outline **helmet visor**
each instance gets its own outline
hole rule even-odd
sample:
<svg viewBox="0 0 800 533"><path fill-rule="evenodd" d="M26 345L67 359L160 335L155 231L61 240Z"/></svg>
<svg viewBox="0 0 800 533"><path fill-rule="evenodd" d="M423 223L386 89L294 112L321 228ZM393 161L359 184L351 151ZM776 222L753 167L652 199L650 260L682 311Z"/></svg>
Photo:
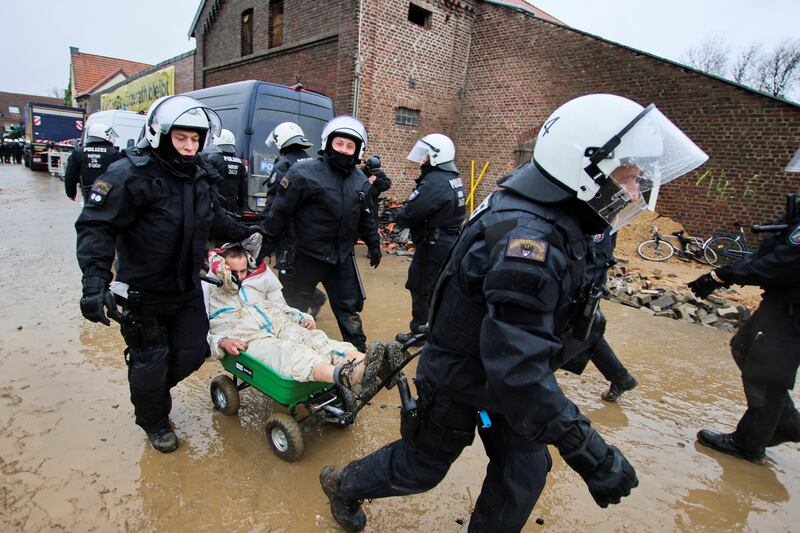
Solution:
<svg viewBox="0 0 800 533"><path fill-rule="evenodd" d="M430 147L421 141L417 141L417 142L411 150L407 156L407 159L418 164L421 164L428 160L429 153Z"/></svg>
<svg viewBox="0 0 800 533"><path fill-rule="evenodd" d="M623 134L620 143L608 157L598 164L609 177L589 204L616 231L646 208L654 210L658 192L661 186L697 168L707 160L708 156L685 134L657 109L653 107Z"/></svg>
<svg viewBox="0 0 800 533"><path fill-rule="evenodd" d="M155 110L151 120L151 126L162 134L166 134L175 126L183 126L188 128L207 129L213 135L205 135L206 144L215 136L219 136L222 129L220 118L215 111L193 98L182 95L166 98Z"/></svg>
<svg viewBox="0 0 800 533"><path fill-rule="evenodd" d="M800 173L800 149L798 149L790 161L787 165L784 171L788 173Z"/></svg>

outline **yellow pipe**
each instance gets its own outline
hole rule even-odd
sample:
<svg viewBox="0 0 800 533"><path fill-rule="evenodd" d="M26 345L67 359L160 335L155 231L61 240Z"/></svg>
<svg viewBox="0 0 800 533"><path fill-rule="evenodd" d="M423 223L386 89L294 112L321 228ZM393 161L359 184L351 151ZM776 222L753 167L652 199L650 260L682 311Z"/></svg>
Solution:
<svg viewBox="0 0 800 533"><path fill-rule="evenodd" d="M472 192L474 189L475 166L475 161L471 159L471 186L470 191ZM467 204L469 205L469 210L471 214L474 208L474 202L467 200Z"/></svg>
<svg viewBox="0 0 800 533"><path fill-rule="evenodd" d="M487 161L473 186L471 186L471 191L467 201L470 205L474 205L474 193L481 181L490 163Z"/></svg>

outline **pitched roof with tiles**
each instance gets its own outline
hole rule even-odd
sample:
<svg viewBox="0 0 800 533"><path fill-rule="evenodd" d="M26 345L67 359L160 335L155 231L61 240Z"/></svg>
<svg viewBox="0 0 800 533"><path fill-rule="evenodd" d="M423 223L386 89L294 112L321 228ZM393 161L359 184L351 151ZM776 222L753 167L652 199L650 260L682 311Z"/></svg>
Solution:
<svg viewBox="0 0 800 533"><path fill-rule="evenodd" d="M127 77L132 76L151 66L149 64L93 54L82 53L77 48L71 49L72 72L76 96L90 91L120 71Z"/></svg>

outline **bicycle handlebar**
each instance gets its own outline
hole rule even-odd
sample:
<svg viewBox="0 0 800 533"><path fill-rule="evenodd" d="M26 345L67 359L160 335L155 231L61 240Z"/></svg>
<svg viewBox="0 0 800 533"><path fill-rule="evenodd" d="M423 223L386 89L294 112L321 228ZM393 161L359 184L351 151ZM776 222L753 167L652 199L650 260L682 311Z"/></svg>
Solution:
<svg viewBox="0 0 800 533"><path fill-rule="evenodd" d="M751 229L754 234L780 232L786 230L789 226L786 224L774 224L770 225L753 225Z"/></svg>

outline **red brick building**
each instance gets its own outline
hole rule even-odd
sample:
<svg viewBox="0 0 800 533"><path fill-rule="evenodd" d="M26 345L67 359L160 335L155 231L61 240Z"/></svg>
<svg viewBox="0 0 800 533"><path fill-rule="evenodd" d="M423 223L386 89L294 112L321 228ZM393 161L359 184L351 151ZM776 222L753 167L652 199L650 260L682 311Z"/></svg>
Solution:
<svg viewBox="0 0 800 533"><path fill-rule="evenodd" d="M522 0L266 0L202 0L189 33L197 38L194 73L195 89L252 78L290 85L300 80L306 88L331 96L339 113L357 114L370 131L370 153L381 153L399 196L407 193L417 172L404 158L414 141L426 133L441 131L453 137L457 147L457 162L468 183L472 160L479 171L488 162L488 172L476 194L478 200L494 187L495 180L513 168L552 109L569 99L586 93L609 92L626 96L644 104L653 102L711 156L707 165L662 190L659 210L682 221L692 231L708 233L737 219L762 222L782 211L784 193L800 187L800 176L783 173L784 167L800 143L800 107L732 83L568 27Z"/></svg>

